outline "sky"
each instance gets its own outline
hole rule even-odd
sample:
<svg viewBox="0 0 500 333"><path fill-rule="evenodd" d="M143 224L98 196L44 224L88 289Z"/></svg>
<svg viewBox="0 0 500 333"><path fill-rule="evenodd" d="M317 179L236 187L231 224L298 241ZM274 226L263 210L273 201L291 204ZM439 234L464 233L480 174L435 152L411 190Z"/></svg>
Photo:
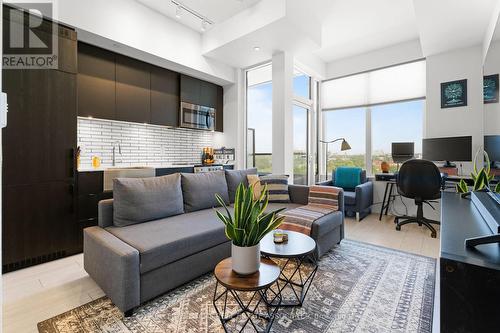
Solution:
<svg viewBox="0 0 500 333"><path fill-rule="evenodd" d="M425 104L425 100L412 101L371 107L372 117L372 150L374 154L378 152L391 153L391 142L415 142L415 152L420 154L423 131L423 115ZM248 89L248 127L256 129L256 153L270 153L272 149L272 82L253 86ZM326 133L325 137L326 141L342 137L346 138L352 149L346 154L365 154L365 108L355 108L326 112L324 117ZM303 112L295 106L294 111L294 148L305 150L305 140L307 129ZM308 96L308 83L305 76L297 76L294 81L294 91L296 95ZM337 146L331 145L330 151L340 150L340 141Z"/></svg>

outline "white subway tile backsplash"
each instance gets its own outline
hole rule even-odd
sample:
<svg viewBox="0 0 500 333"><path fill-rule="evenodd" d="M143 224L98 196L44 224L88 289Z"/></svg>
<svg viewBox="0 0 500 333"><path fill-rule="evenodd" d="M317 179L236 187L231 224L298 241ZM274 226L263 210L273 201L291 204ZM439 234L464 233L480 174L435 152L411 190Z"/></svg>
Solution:
<svg viewBox="0 0 500 333"><path fill-rule="evenodd" d="M116 164L128 166L139 164L149 165L166 164L180 164L184 163L195 164L200 162L202 147L213 146L213 133L210 132L143 124L128 123L108 120L91 119L78 117L78 144L81 148L81 167L91 167L91 157L96 155L102 158L102 166L112 166L112 149L115 142L120 142L123 154L116 153Z"/></svg>

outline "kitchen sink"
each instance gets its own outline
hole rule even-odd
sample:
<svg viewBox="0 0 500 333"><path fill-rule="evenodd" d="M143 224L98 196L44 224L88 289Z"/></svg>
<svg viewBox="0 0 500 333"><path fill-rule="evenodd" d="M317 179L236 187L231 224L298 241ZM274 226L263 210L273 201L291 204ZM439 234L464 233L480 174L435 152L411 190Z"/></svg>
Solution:
<svg viewBox="0 0 500 333"><path fill-rule="evenodd" d="M155 168L151 167L142 167L111 167L105 170L104 171L104 191L113 191L113 180L116 178L140 178L155 177Z"/></svg>

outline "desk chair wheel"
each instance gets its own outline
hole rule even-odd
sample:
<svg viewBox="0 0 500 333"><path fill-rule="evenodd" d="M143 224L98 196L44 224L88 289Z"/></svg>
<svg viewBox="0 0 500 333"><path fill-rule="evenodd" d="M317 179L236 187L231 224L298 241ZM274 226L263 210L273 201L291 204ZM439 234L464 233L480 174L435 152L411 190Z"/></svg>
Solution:
<svg viewBox="0 0 500 333"><path fill-rule="evenodd" d="M437 233L436 232L432 232L431 234L431 238L437 238Z"/></svg>
<svg viewBox="0 0 500 333"><path fill-rule="evenodd" d="M396 225L396 229L397 231L401 231L401 226L400 225Z"/></svg>

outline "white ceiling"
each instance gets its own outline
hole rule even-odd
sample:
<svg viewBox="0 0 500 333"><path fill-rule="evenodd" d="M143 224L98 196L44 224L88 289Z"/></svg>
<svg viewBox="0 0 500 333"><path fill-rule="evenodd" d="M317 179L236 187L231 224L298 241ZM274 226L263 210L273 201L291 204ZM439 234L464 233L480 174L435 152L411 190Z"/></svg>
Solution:
<svg viewBox="0 0 500 333"><path fill-rule="evenodd" d="M215 23L219 23L244 10L261 0L179 0L178 2L202 15ZM174 19L187 26L195 30L200 31L201 27L200 19L195 16L183 11L181 18L176 18L176 10L177 6L170 0L135 0L140 3L141 3L154 10L170 18Z"/></svg>
<svg viewBox="0 0 500 333"><path fill-rule="evenodd" d="M203 55L235 67L246 67L267 60L277 51L285 51L297 55L307 54L326 64L341 59L369 52L413 40L420 40L423 55L427 56L458 48L481 44L491 18L491 14L498 0L313 0L179 0L184 4L209 18L215 22L214 27L202 35ZM175 7L170 0L136 0L169 17L175 19ZM200 32L200 21L185 13L178 21ZM261 47L259 52L252 51L255 46Z"/></svg>
<svg viewBox="0 0 500 333"><path fill-rule="evenodd" d="M322 47L315 52L320 58L327 62L353 55L359 54L418 38L418 31L413 8L413 0L348 0L334 0L327 12L331 13L323 18Z"/></svg>

